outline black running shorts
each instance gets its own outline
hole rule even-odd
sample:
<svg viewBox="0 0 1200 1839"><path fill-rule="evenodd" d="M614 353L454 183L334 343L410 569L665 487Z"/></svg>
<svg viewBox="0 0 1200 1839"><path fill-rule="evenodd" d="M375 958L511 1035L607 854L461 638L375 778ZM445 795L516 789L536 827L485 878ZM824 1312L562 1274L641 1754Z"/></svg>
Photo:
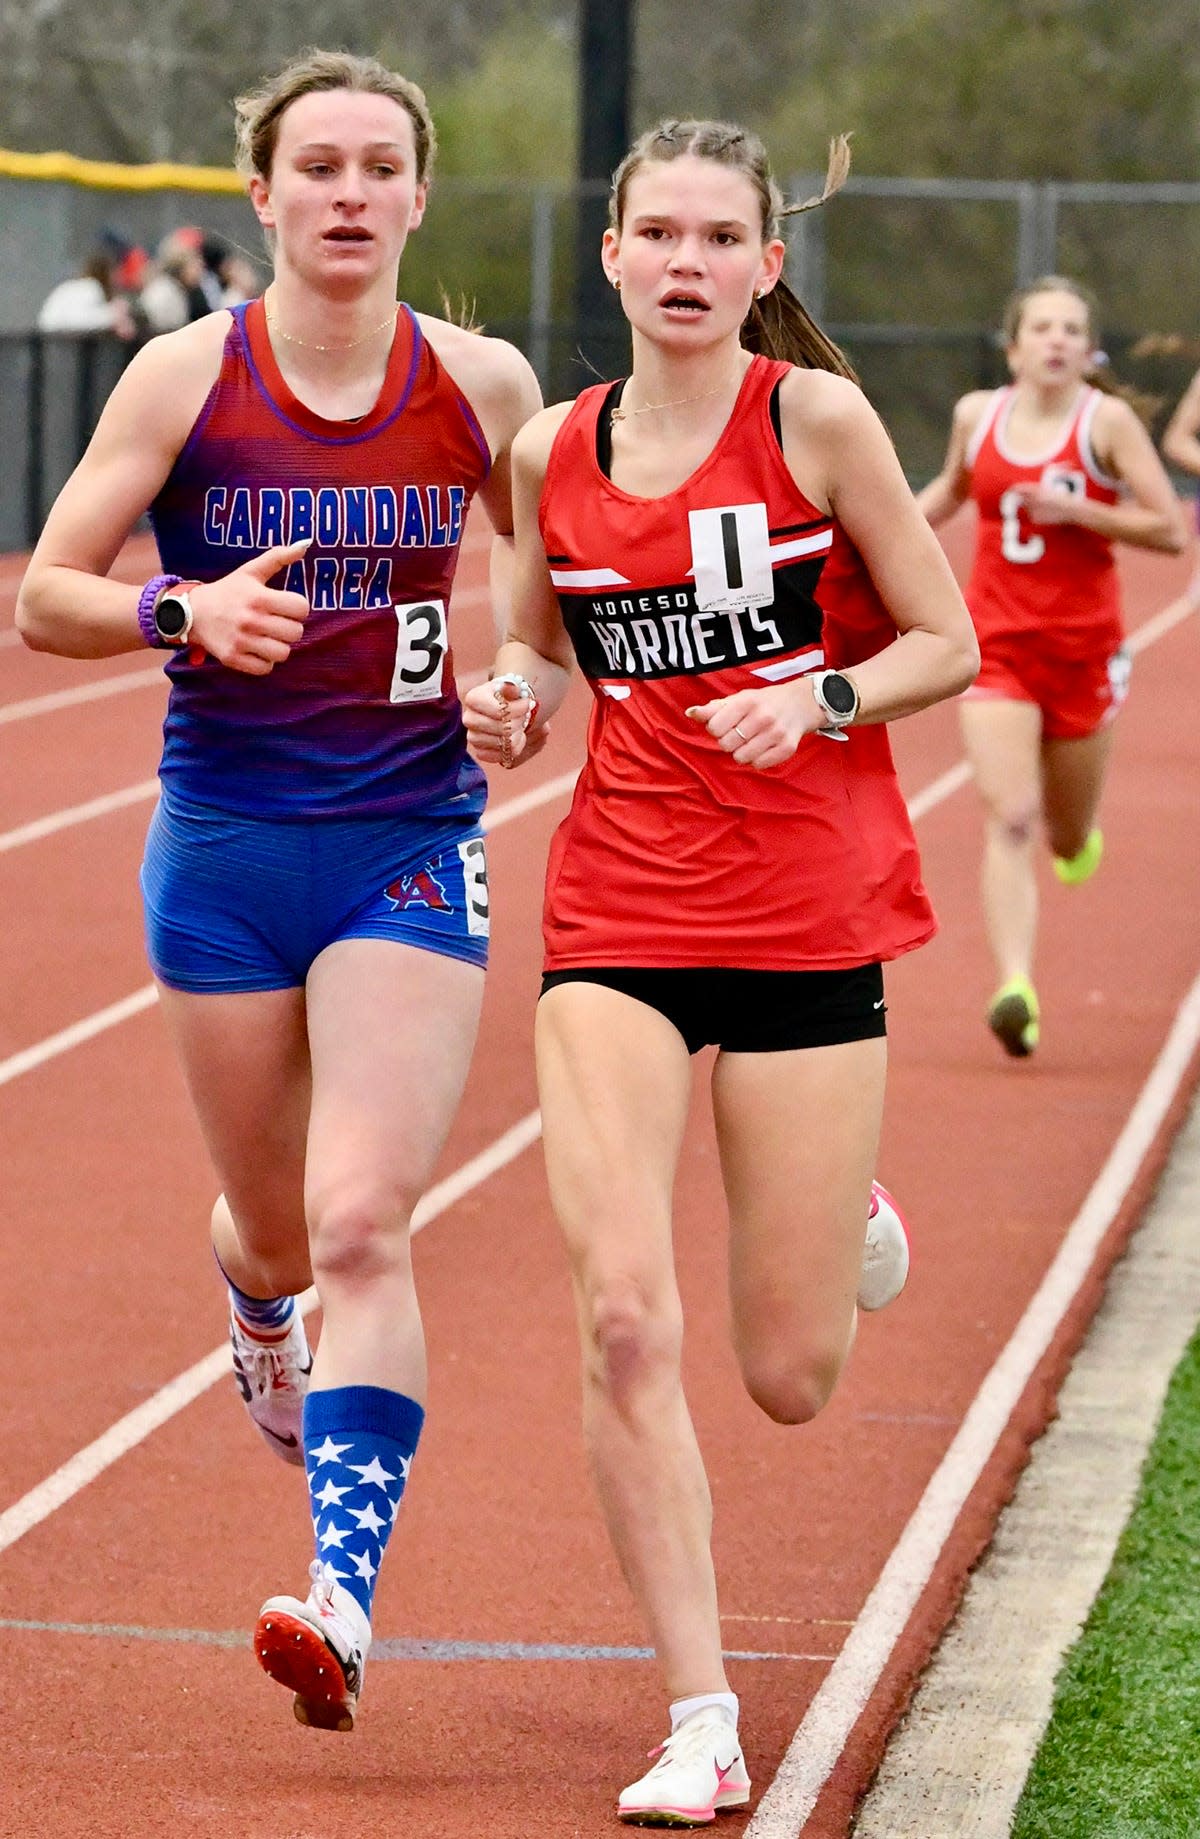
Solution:
<svg viewBox="0 0 1200 1839"><path fill-rule="evenodd" d="M754 1053L788 1051L881 1037L886 1034L882 965L872 963L844 970L774 971L718 968L581 968L549 972L542 977L542 995L561 984L589 981L617 991L658 1011L678 1030L691 1054L710 1044L725 1051Z"/></svg>

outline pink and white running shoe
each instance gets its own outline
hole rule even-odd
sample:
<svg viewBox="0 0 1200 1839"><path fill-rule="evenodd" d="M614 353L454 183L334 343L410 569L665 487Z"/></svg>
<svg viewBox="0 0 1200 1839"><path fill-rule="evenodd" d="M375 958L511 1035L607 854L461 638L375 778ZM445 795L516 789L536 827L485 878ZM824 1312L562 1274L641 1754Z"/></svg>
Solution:
<svg viewBox="0 0 1200 1839"><path fill-rule="evenodd" d="M750 1796L750 1782L735 1726L720 1711L699 1711L683 1723L662 1745L650 1753L654 1764L646 1774L619 1794L618 1817L626 1823L653 1826L691 1827L712 1823L718 1810L744 1806Z"/></svg>
<svg viewBox="0 0 1200 1839"><path fill-rule="evenodd" d="M910 1252L907 1224L894 1198L879 1182L873 1180L863 1260L857 1296L858 1307L867 1312L883 1308L897 1297L905 1286L909 1270Z"/></svg>

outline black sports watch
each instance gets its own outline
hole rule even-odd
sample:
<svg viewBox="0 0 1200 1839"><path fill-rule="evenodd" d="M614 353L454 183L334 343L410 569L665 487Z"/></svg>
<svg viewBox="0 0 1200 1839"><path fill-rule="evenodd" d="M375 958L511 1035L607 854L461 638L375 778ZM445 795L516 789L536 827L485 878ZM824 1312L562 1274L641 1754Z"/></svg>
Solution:
<svg viewBox="0 0 1200 1839"><path fill-rule="evenodd" d="M193 612L187 587L177 586L165 591L156 601L153 611L153 625L163 646L174 648L183 647L188 641L193 621Z"/></svg>
<svg viewBox="0 0 1200 1839"><path fill-rule="evenodd" d="M826 717L825 727L837 730L852 724L859 712L860 699L857 687L849 676L839 671L829 670L816 673L810 679L815 701Z"/></svg>

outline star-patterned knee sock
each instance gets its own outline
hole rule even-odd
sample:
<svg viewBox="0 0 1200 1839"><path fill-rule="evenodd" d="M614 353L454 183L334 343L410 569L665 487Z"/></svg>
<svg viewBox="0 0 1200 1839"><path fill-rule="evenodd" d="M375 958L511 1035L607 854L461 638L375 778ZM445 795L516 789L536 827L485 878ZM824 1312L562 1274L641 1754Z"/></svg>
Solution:
<svg viewBox="0 0 1200 1839"><path fill-rule="evenodd" d="M355 1386L308 1392L303 1405L303 1440L318 1558L331 1567L338 1582L354 1596L370 1619L374 1587L383 1552L392 1530L425 1416L422 1405L400 1393L377 1387Z"/></svg>

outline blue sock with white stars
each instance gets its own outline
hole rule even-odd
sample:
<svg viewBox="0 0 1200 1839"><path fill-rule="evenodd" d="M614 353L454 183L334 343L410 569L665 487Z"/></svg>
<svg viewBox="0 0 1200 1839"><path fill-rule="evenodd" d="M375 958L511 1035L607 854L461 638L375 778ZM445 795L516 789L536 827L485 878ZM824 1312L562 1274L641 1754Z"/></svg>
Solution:
<svg viewBox="0 0 1200 1839"><path fill-rule="evenodd" d="M307 1393L303 1407L303 1442L318 1558L330 1567L337 1582L354 1596L369 1620L380 1561L394 1524L425 1415L422 1405L401 1393L372 1386L350 1386Z"/></svg>

